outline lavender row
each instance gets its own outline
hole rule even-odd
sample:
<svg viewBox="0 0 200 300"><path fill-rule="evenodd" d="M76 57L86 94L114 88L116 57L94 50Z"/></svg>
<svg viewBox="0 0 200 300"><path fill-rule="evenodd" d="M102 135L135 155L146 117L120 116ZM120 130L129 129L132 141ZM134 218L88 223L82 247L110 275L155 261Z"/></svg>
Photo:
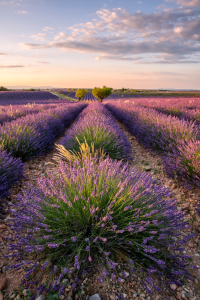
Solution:
<svg viewBox="0 0 200 300"><path fill-rule="evenodd" d="M171 108L176 110L183 109L195 109L200 108L200 98L189 98L175 97L171 98L149 97L150 98L141 97L141 98L137 100L137 104L141 104L143 106L151 108L162 108L171 109Z"/></svg>
<svg viewBox="0 0 200 300"><path fill-rule="evenodd" d="M115 116L119 121L123 122L131 134L135 135L139 141L149 148L161 152L163 156L163 161L167 174L173 177L179 177L182 181L186 182L188 186L195 185L200 185L200 164L199 160L200 146L199 138L200 136L199 127L192 122L188 122L184 120L180 120L175 117L169 116L159 113L152 109L137 106L127 103L125 104L106 104L106 106Z"/></svg>
<svg viewBox="0 0 200 300"><path fill-rule="evenodd" d="M103 101L110 99L114 99L114 100L127 98L127 99L131 98L135 98L135 96L131 95L126 95L116 94L112 94L108 97L104 99L106 100Z"/></svg>
<svg viewBox="0 0 200 300"><path fill-rule="evenodd" d="M82 100L91 101L96 101L96 99L93 95L92 93L87 92L83 98L82 99Z"/></svg>
<svg viewBox="0 0 200 300"><path fill-rule="evenodd" d="M69 125L81 111L85 108L86 104L71 104L41 112L35 115L28 115L16 120L9 123L5 123L1 126L0 131L0 145L1 149L11 153L13 157L20 158L24 161L26 161L31 157L42 154L50 148L55 140L56 136L64 132L65 130L65 126Z"/></svg>
<svg viewBox="0 0 200 300"><path fill-rule="evenodd" d="M94 144L95 150L103 149L106 155L108 155L114 159L126 159L130 158L130 150L131 146L122 130L120 128L111 114L102 104L96 102L88 105L88 106L79 116L77 120L74 124L69 130L66 136L61 140L61 144L68 150L79 151L79 143L84 143L85 139L90 147L93 142Z"/></svg>
<svg viewBox="0 0 200 300"><path fill-rule="evenodd" d="M55 95L49 92L43 91L8 91L4 92L0 92L0 104L3 102L8 102L18 100L26 100L30 101L39 100L58 99L58 96Z"/></svg>
<svg viewBox="0 0 200 300"><path fill-rule="evenodd" d="M144 107L152 108L159 112L164 113L164 114L178 117L179 119L183 119L189 121L196 121L196 124L200 125L200 99L198 98L173 98L173 99L155 98L151 99L147 98L142 98L138 101L135 101L135 103Z"/></svg>
<svg viewBox="0 0 200 300"><path fill-rule="evenodd" d="M76 95L76 92L73 91L69 93L68 96L69 97L74 98L72 99L77 99L75 95Z"/></svg>
<svg viewBox="0 0 200 300"><path fill-rule="evenodd" d="M6 107L7 106L0 107L0 124L2 125L3 123L12 121L17 119L23 116L25 116L29 114L33 114L44 111L45 110L50 108L54 108L58 105L56 104L52 104L40 105L34 104L31 104L27 105L23 105L25 106L20 105L16 105L14 106L10 105Z"/></svg>
<svg viewBox="0 0 200 300"><path fill-rule="evenodd" d="M2 152L0 149L0 199L4 198L7 195L8 191L12 185L23 178L23 166L24 168L22 161L18 158L14 158L9 154L4 151Z"/></svg>
<svg viewBox="0 0 200 300"><path fill-rule="evenodd" d="M55 90L53 91L58 92L64 95L68 95L70 91L66 90L61 90L57 89L59 90Z"/></svg>
<svg viewBox="0 0 200 300"><path fill-rule="evenodd" d="M92 93L87 92L83 98L82 99L82 100L89 101L96 101L96 99L92 94ZM76 92L73 91L69 93L68 91L68 96L74 99L78 99L76 97Z"/></svg>
<svg viewBox="0 0 200 300"><path fill-rule="evenodd" d="M197 125L200 125L200 108L190 109L181 108L177 108L172 106L171 108L158 107L154 107L155 110L159 112L163 113L167 115L170 115L178 117L180 119L186 120L189 121L196 122Z"/></svg>

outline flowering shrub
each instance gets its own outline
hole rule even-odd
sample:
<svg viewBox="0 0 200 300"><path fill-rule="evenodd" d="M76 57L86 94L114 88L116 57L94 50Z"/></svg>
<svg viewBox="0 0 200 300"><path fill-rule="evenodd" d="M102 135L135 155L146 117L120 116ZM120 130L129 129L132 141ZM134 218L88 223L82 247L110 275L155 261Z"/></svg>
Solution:
<svg viewBox="0 0 200 300"><path fill-rule="evenodd" d="M58 107L52 110L51 111L49 114L50 115L57 118L66 126L70 125L71 123L77 116L81 111L87 107L87 104L83 103L79 104L68 104L65 108L67 107L67 109L65 109Z"/></svg>
<svg viewBox="0 0 200 300"><path fill-rule="evenodd" d="M7 103L16 104L21 104L19 105L27 104L31 102L35 102L44 104L45 103L57 103L62 101L56 96L56 95L49 92L43 91L10 91L6 92L0 91L0 105L7 105Z"/></svg>
<svg viewBox="0 0 200 300"><path fill-rule="evenodd" d="M179 143L179 141L184 140L187 142L199 136L199 129L194 123L181 120L175 117L167 116L163 114L157 112L153 109L150 109L137 106L131 104L115 105L106 104L106 106L113 112L116 117L124 123L132 134L136 135L139 141L143 143L146 147L161 151L171 152Z"/></svg>
<svg viewBox="0 0 200 300"><path fill-rule="evenodd" d="M199 127L192 122L181 120L175 117L167 116L157 112L153 109L149 109L127 104L120 105L106 104L106 105L121 122L123 122L130 132L137 137L139 141L143 143L147 147L161 152L163 156L163 163L169 176L178 178L189 186L195 185L200 186L200 166L199 162L200 154L200 142L199 144L200 132Z"/></svg>
<svg viewBox="0 0 200 300"><path fill-rule="evenodd" d="M176 177L180 178L183 182L187 184L188 187L196 186L200 187L200 141L198 140L191 140L191 141L187 143L183 140L182 140L174 151L166 156L164 154L162 160L168 175L172 177Z"/></svg>
<svg viewBox="0 0 200 300"><path fill-rule="evenodd" d="M164 113L164 114L178 117L179 119L183 119L189 121L196 121L196 124L200 124L200 103L199 98L174 98L174 97L170 99L168 98L161 98L155 97L157 98L140 98L139 101L134 99L135 102L139 105L145 107L152 108L159 112Z"/></svg>
<svg viewBox="0 0 200 300"><path fill-rule="evenodd" d="M100 149L104 150L105 154L114 159L130 159L130 144L122 130L120 128L111 114L102 104L96 102L88 105L88 107L82 112L77 120L67 133L63 138L60 143L62 145L68 150L79 152L80 145L86 141L90 148L92 143L94 144L94 149L100 151Z"/></svg>
<svg viewBox="0 0 200 300"><path fill-rule="evenodd" d="M91 143L91 147L89 147L89 146L85 140L85 142L81 144L79 141L79 145L80 147L78 152L66 150L64 146L62 145L55 145L57 149L58 153L54 155L54 160L58 163L61 159L69 163L73 163L74 160L78 160L81 161L86 159L86 158L90 159L90 157L95 157L95 156L103 159L105 156L105 154L103 150L99 149L99 151L95 151L94 147L94 143Z"/></svg>
<svg viewBox="0 0 200 300"><path fill-rule="evenodd" d="M188 110L183 110L182 116L181 117L186 120L196 122L197 125L200 125L200 108L195 108L197 109L190 109L192 110L186 109Z"/></svg>
<svg viewBox="0 0 200 300"><path fill-rule="evenodd" d="M17 158L21 158L23 162L27 160L30 157L36 154L36 153L41 154L39 139L40 139L40 133L35 131L32 127L25 125L27 124L20 124L19 122L13 121L14 122L4 124L0 129L0 146L2 150L6 150L7 152L12 154L12 156Z"/></svg>
<svg viewBox="0 0 200 300"><path fill-rule="evenodd" d="M83 166L78 160L67 166L61 161L57 174L48 173L46 178L42 176L37 183L37 188L33 186L23 192L23 196L18 196L18 210L15 212L11 227L16 232L15 237L19 241L10 244L10 250L14 250L13 257L16 257L16 269L26 267L25 284L30 287L38 278L36 274L42 275L51 272L52 279L38 288L40 293L44 290L58 290L62 295L63 289L59 282L73 269L75 279L73 285L74 290L81 275L90 265L104 267L104 272L96 279L104 281L106 277L110 276L120 282L121 278L118 273L118 265L120 261L128 265L133 276L139 270L144 285L148 285L148 290L155 288L151 274L157 274L160 279L168 284L174 282L179 285L188 276L184 263L185 256L177 256L174 252L188 240L186 236L182 241L179 231L187 226L183 219L183 213L177 211L174 199L169 198L171 194L168 189L155 182L147 173L140 173L133 169L129 171L128 164L124 165L121 161L113 161L108 158L97 163L96 158L91 158L83 161Z"/></svg>
<svg viewBox="0 0 200 300"><path fill-rule="evenodd" d="M11 185L15 184L18 180L22 179L23 175L23 164L20 159L13 158L13 157L5 152L0 151L0 198L4 198L6 196Z"/></svg>
<svg viewBox="0 0 200 300"><path fill-rule="evenodd" d="M85 108L86 104L78 104L72 105L70 104L58 109L50 109L45 112L41 112L37 114L29 115L8 123L3 124L0 128L0 147L10 153L15 157L21 158L23 162L27 160L32 156L39 155L43 153L52 145L55 140L56 136L64 132L65 128L65 124L71 123L74 118ZM62 116L61 120L58 116ZM68 120L66 119L68 114Z"/></svg>
<svg viewBox="0 0 200 300"><path fill-rule="evenodd" d="M9 121L15 120L21 117L25 116L29 114L35 114L42 111L46 110L50 108L54 108L58 105L56 104L48 104L44 105L30 104L28 105L16 105L12 106L12 105L0 107L0 123L1 125L6 122L11 122Z"/></svg>

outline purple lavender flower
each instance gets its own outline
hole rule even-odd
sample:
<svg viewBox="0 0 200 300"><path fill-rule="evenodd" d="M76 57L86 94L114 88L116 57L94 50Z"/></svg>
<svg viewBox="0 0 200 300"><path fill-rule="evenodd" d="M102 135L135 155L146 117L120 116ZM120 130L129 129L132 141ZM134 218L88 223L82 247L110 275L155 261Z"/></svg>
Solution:
<svg viewBox="0 0 200 300"><path fill-rule="evenodd" d="M129 165L121 161L113 161L108 158L104 160L95 158L82 160L69 165L63 162L59 164L56 173L50 171L47 177L41 177L38 181L36 186L31 186L20 195L16 202L16 215L13 219L11 227L15 232L15 242L10 242L10 249L17 258L17 263L14 268L24 268L35 263L35 266L28 269L25 279L27 280L33 272L40 271L51 273L49 281L59 291L58 279L53 271L55 266L59 266L59 270L64 268L63 274L73 271L74 277L78 276L80 270L87 270L100 260L106 268L99 277L102 282L117 268L119 262L118 253L123 257L126 252L126 258L122 263L133 270L132 275L137 272L146 272L147 276L153 273L158 279L162 278L162 283L178 281L182 284L182 279L188 276L187 267L180 258L186 260L186 257L179 257L173 252L179 247L183 248L183 244L187 242L187 237L177 239L177 232L188 228L188 224L184 220L184 214L176 209L175 201L171 197L171 192L167 188L155 183L150 174L137 172L134 168L130 170ZM86 200L90 196L90 208L95 211L95 215L88 210L83 209L85 200L73 202L74 195L78 195L79 189ZM33 255L36 247L44 246L42 256L38 255L37 262L34 262ZM100 191L108 188L108 182L110 187L103 197L99 197ZM43 261L51 261L49 268L43 269ZM72 205L71 209L61 196L65 195ZM91 193L95 188L95 197L91 198ZM56 198L59 207L53 207ZM124 274L118 278L119 283ZM121 187L123 187L123 194L120 193ZM99 191L96 197L97 185ZM103 222L106 227L100 227ZM50 232L47 236L46 229ZM144 285L149 284L144 280ZM128 211L123 209L129 207ZM63 213L67 210L68 214Z"/></svg>
<svg viewBox="0 0 200 300"><path fill-rule="evenodd" d="M71 240L74 242L78 241L77 240L77 238L75 237L71 237Z"/></svg>

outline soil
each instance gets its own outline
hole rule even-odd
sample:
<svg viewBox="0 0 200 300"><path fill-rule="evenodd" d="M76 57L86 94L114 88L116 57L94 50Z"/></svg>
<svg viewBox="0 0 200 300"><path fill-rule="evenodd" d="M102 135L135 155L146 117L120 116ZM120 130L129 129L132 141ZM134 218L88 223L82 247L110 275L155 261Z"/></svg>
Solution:
<svg viewBox="0 0 200 300"><path fill-rule="evenodd" d="M130 162L130 168L135 167L137 170L150 173L153 178L161 180L163 185L170 188L176 198L178 210L183 210L185 213L185 218L191 224L191 228L182 232L183 237L187 234L195 233L195 237L188 242L185 248L185 254L191 256L193 265L200 267L200 218L195 209L196 206L199 202L199 191L195 190L188 191L184 187L179 185L176 181L166 176L162 163L161 156L155 154L148 150L126 131L123 125L119 124L127 136L131 144L133 161ZM104 282L98 282L96 279L97 275L94 269L89 274L85 274L78 289L82 291L81 299L85 300L94 294L99 294L102 299L109 299L113 300L118 299L116 293L123 294L124 299L131 300L135 299L158 300L163 300L167 295L169 300L184 299L196 300L200 299L200 270L191 270L192 275L194 275L194 281L188 281L187 285L181 287L173 286L174 290L174 296L167 291L163 290L163 294L156 292L153 296L144 291L140 282L141 278L139 276L133 280L129 274L126 279L119 283L110 279ZM13 258L6 258L5 255L9 254L9 246L6 237L12 237L13 233L9 226L10 213L5 213L0 221L0 299L6 299L5 295L9 295L9 299L15 299L13 292L14 289L19 288L23 278L23 270L14 271L13 269L6 269L14 263ZM47 171L51 171L55 169L56 165L52 164L55 149L46 155L30 160L26 165L26 177L17 185L11 189L10 196L7 197L7 204L10 205L14 204L18 193L22 193L23 189L27 188L28 184L36 185L36 180ZM65 295L61 296L60 299L78 299L81 297L75 296L72 292L73 275L72 273L69 284L65 289ZM17 299L24 299L25 292L20 294ZM1 289L4 293L4 297L1 293ZM58 143L60 138L55 141Z"/></svg>

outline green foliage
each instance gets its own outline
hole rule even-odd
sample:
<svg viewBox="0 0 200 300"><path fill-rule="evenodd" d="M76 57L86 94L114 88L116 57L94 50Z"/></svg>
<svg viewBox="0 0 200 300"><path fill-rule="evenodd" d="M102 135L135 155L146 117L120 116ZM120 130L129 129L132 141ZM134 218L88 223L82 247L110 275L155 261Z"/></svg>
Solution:
<svg viewBox="0 0 200 300"><path fill-rule="evenodd" d="M71 141L69 142L68 140L68 144L63 146L67 149L67 150L72 151L75 153L79 153L80 151L80 144L83 144L86 140L88 145L92 150L93 144L94 146L94 150L99 152L98 153L100 154L102 150L107 155L111 158L113 159L117 159L119 160L124 158L124 146L116 140L116 136L111 130L107 129L106 129L102 126L95 126L94 124L94 127L86 127L85 130L81 130L77 133L76 137L72 137Z"/></svg>
<svg viewBox="0 0 200 300"><path fill-rule="evenodd" d="M97 157L99 156L102 160L105 156L104 150L101 149L95 150L93 141L91 144L91 146L88 145L86 139L84 143L80 143L78 139L79 138L76 138L79 144L80 148L78 152L74 151L75 150L68 151L63 145L59 145L55 144L56 147L59 153L54 156L54 160L59 162L61 159L67 162L72 162L76 160L81 161L86 159L86 158L90 159L92 157Z"/></svg>
<svg viewBox="0 0 200 300"><path fill-rule="evenodd" d="M0 86L0 91L10 91L8 89L2 86Z"/></svg>
<svg viewBox="0 0 200 300"><path fill-rule="evenodd" d="M127 90L128 89L122 88L121 91L123 92Z"/></svg>
<svg viewBox="0 0 200 300"><path fill-rule="evenodd" d="M109 96L112 92L112 88L111 88L104 86L102 87L104 88L99 88L95 87L92 91L93 96L99 99L100 101L101 103L103 99Z"/></svg>
<svg viewBox="0 0 200 300"><path fill-rule="evenodd" d="M36 141L37 135L39 138L39 133L38 133L30 126L24 124L20 124L16 127L14 123L13 126L5 126L5 130L2 130L2 131L0 135L0 148L1 148L3 152L4 150L12 154L12 156L16 157L17 158L21 158L23 162L25 161L32 155L37 151L39 151L39 143L37 147L36 145Z"/></svg>
<svg viewBox="0 0 200 300"><path fill-rule="evenodd" d="M50 300L59 299L59 293L57 292L58 293L54 293L52 294L51 290L48 294L48 299Z"/></svg>
<svg viewBox="0 0 200 300"><path fill-rule="evenodd" d="M184 225L181 220L182 212L178 213L174 207L174 200L163 200L171 196L170 190L155 184L154 180L149 175L132 170L121 162L113 161L109 159L99 161L95 158L91 160L85 159L82 166L77 160L73 165L67 166L61 162L57 174L49 173L47 178L41 178L38 182L38 189L31 187L31 191L24 191L24 198L27 210L21 213L26 215L23 226L31 227L27 222L27 214L31 219L34 239L27 241L41 252L41 262L47 273L54 264L54 271L52 275L55 279L60 271L64 274L68 274L71 268L75 267L74 277L93 263L112 271L116 269L118 262L122 261L131 267L133 274L138 267L141 274L152 269L154 273L159 271L158 275L166 273L176 279L178 266L175 256L171 255L168 245L174 245L174 237L178 234L174 228ZM56 299L56 295L49 295L48 299ZM23 221L22 214L18 216ZM44 264L49 261L49 267ZM118 276L117 269L114 277ZM32 207L37 208L33 211Z"/></svg>
<svg viewBox="0 0 200 300"><path fill-rule="evenodd" d="M85 95L87 91L82 89L78 89L76 93L76 96L79 100L79 102L81 98L82 99Z"/></svg>

